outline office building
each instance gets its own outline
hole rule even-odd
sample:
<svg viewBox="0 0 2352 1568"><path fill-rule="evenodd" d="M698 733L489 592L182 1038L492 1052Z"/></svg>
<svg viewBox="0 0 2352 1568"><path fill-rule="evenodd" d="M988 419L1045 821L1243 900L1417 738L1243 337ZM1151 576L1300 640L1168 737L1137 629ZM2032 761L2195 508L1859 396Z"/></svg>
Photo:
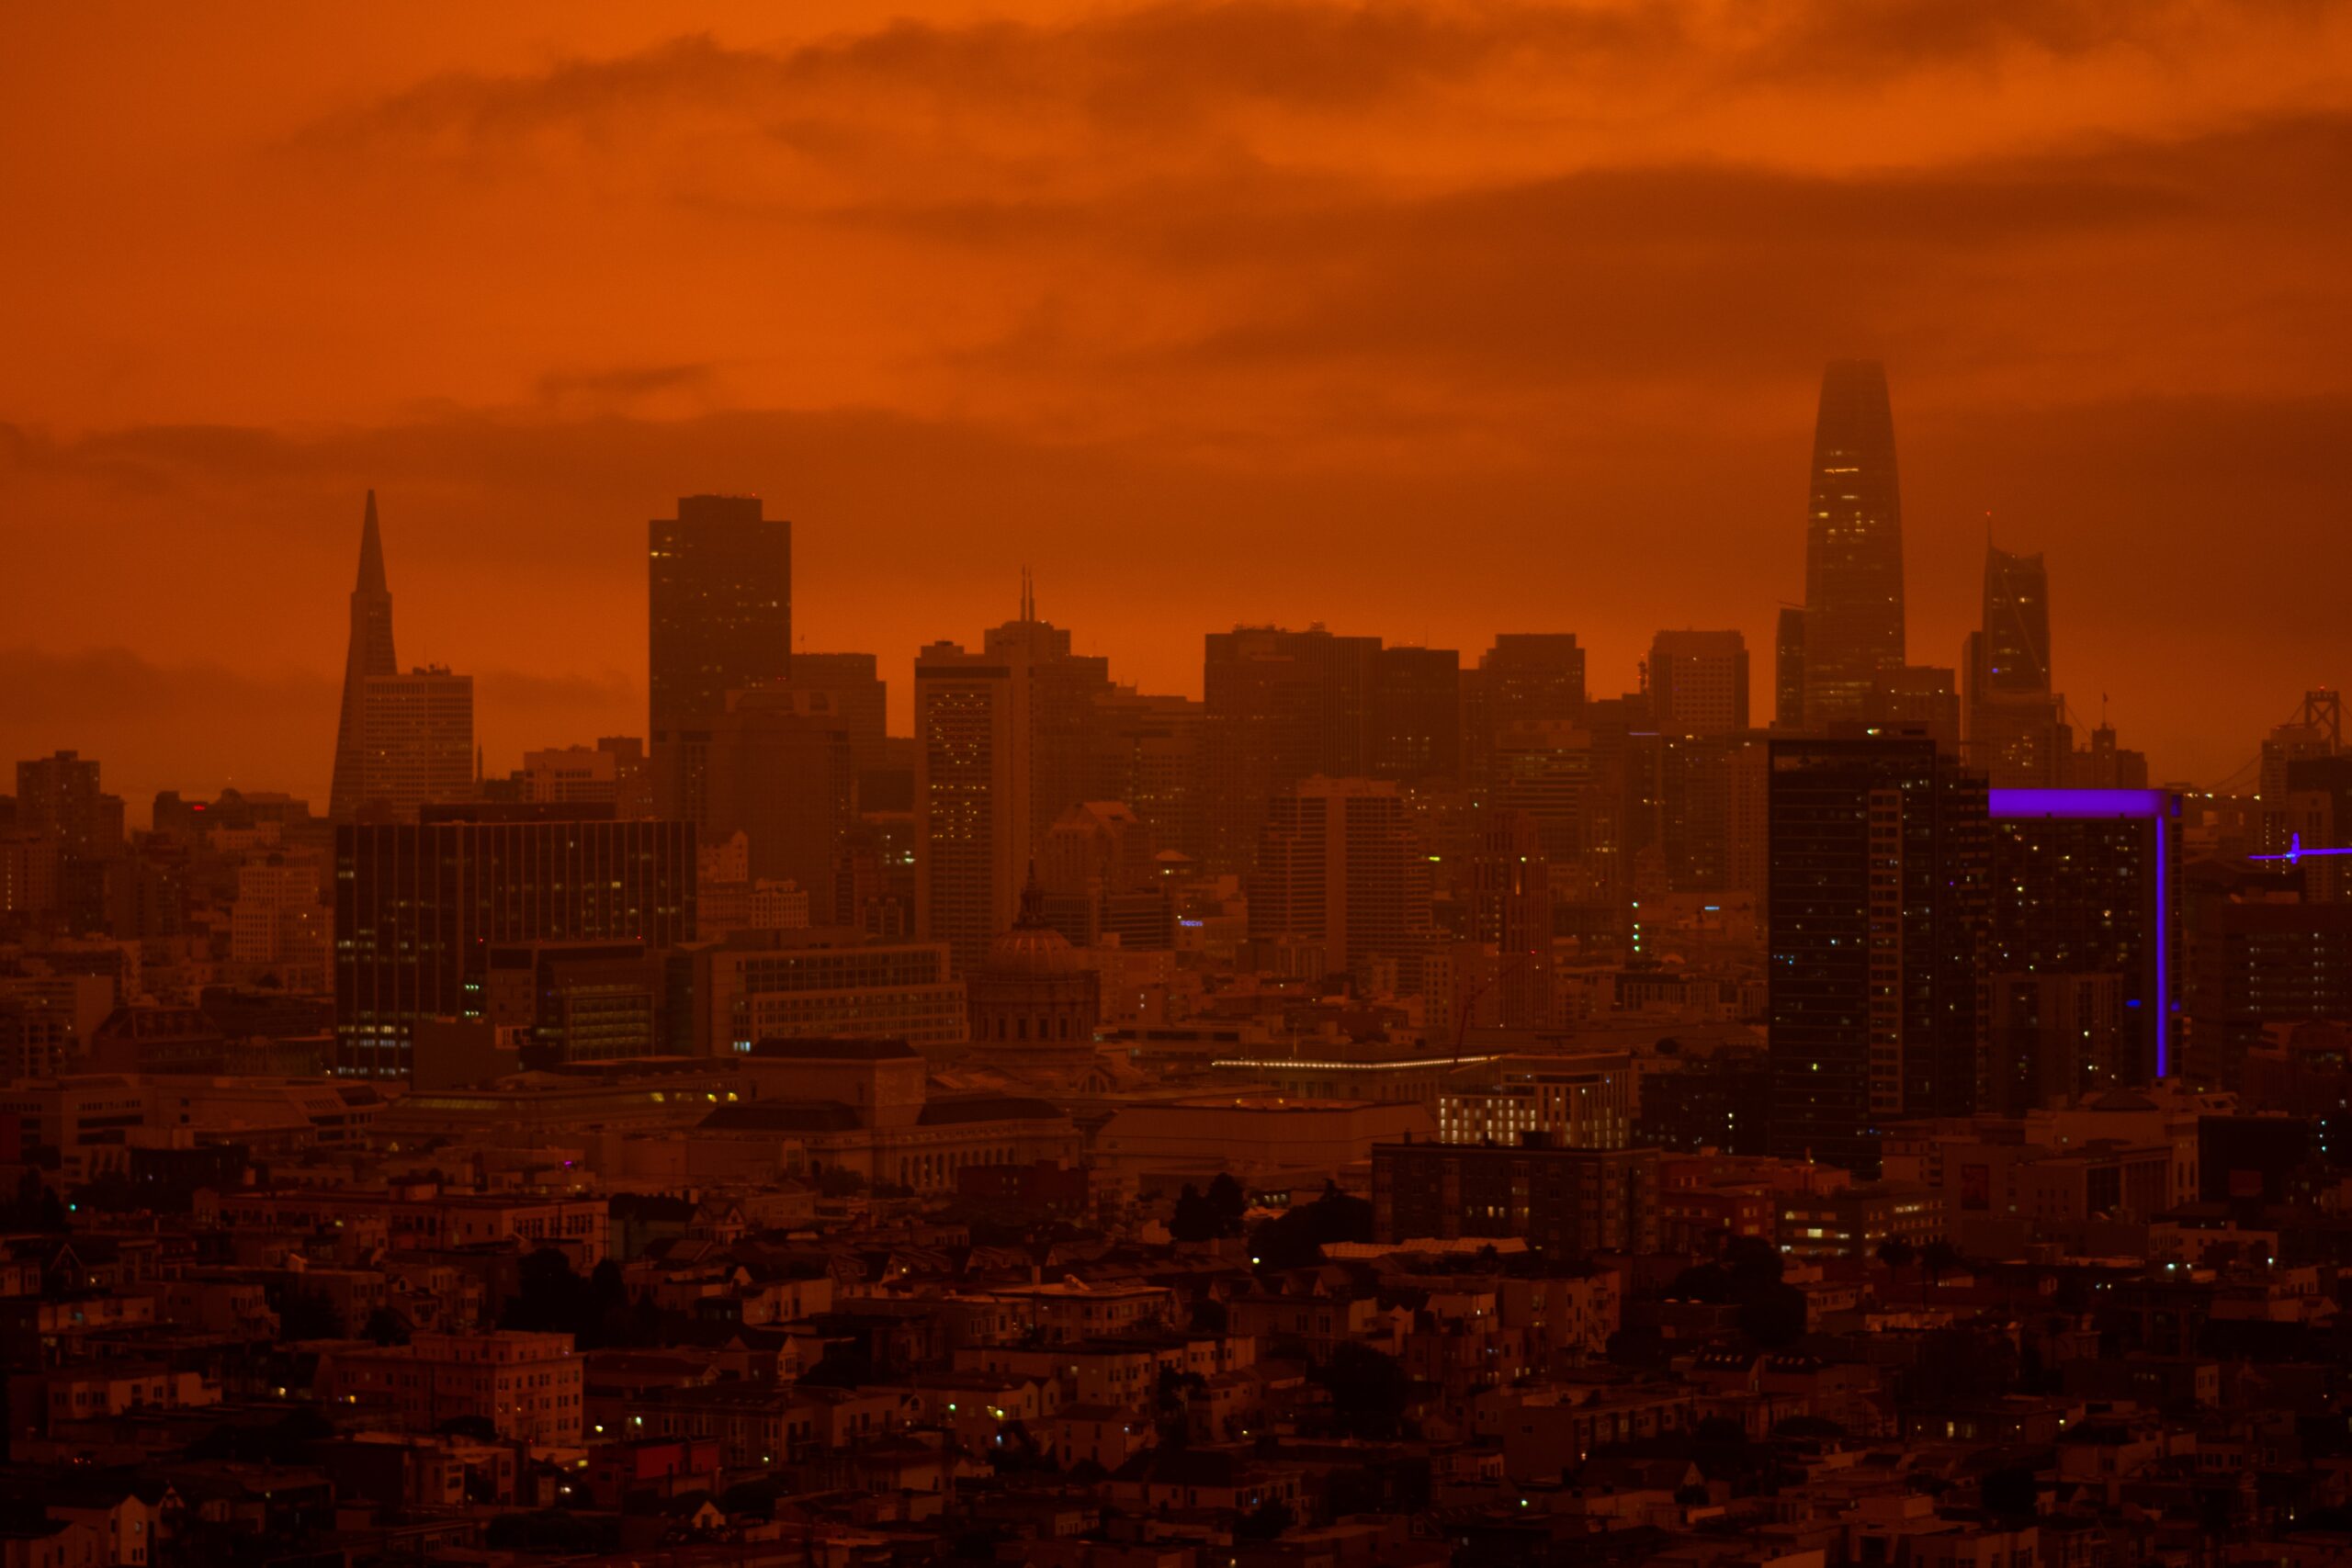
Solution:
<svg viewBox="0 0 2352 1568"><path fill-rule="evenodd" d="M1250 934L1254 939L1290 938L1322 945L1331 969L1353 971L1375 956L1396 959L1416 949L1429 934L1430 886L1426 849L1408 821L1404 800L1394 782L1332 778L1317 775L1303 781L1272 799L1249 887Z"/></svg>
<svg viewBox="0 0 2352 1568"><path fill-rule="evenodd" d="M2177 914L2180 828L2178 797L2163 791L1994 789L1989 794L1992 869L1986 968L1994 976L2111 976L2119 985L2120 1040L2111 1063L2086 1058L2075 1072L2086 1089L2150 1082L2173 1070L2180 953ZM1994 1058L1993 1076L2012 1085L2025 1081L2017 1064ZM2076 1004L2066 996L2032 1003L2044 1010Z"/></svg>
<svg viewBox="0 0 2352 1568"><path fill-rule="evenodd" d="M662 949L692 939L695 917L695 859L691 829L679 822L584 819L588 807L426 808L417 824L349 824L337 828L334 917L337 1072L356 1077L407 1077L413 1032L423 1019L483 1017L488 953L493 945L547 941L637 941Z"/></svg>
<svg viewBox="0 0 2352 1568"><path fill-rule="evenodd" d="M397 676L392 622L392 603L388 585L375 493L371 489L367 495L356 581L349 601L349 630L329 814L334 821L349 821L362 805L367 755L365 719L366 683L372 678Z"/></svg>
<svg viewBox="0 0 2352 1568"><path fill-rule="evenodd" d="M1203 859L1211 872L1229 874L1248 871L1271 798L1310 775L1363 777L1369 774L1374 749L1374 696L1381 644L1377 637L1336 636L1317 626L1302 632L1268 628L1239 628L1205 637L1203 749L1201 773Z"/></svg>
<svg viewBox="0 0 2352 1568"><path fill-rule="evenodd" d="M124 840L124 809L121 798L102 791L100 763L63 750L51 756L17 762L16 833L49 842L62 860L96 860L119 852Z"/></svg>
<svg viewBox="0 0 2352 1568"><path fill-rule="evenodd" d="M790 674L785 684L792 692L822 694L847 734L855 763L861 773L886 768L887 682L878 675L876 656L869 653L794 651Z"/></svg>
<svg viewBox="0 0 2352 1568"><path fill-rule="evenodd" d="M1526 811L1496 807L1487 816L1472 865L1471 938L1495 948L1495 966L1490 985L1495 997L1494 1021L1502 1027L1531 1030L1550 1028L1556 1022L1553 994L1553 907L1549 860L1536 819Z"/></svg>
<svg viewBox="0 0 2352 1568"><path fill-rule="evenodd" d="M1453 1075L1437 1095L1438 1136L1444 1143L1520 1146L1532 1138L1550 1149L1623 1149L1632 1141L1634 1074L1631 1056L1618 1052L1574 1055L1509 1057Z"/></svg>
<svg viewBox="0 0 2352 1568"><path fill-rule="evenodd" d="M1647 665L1652 726L1665 738L1728 736L1749 728L1749 660L1743 635L1736 631L1664 630L1655 635Z"/></svg>
<svg viewBox="0 0 2352 1568"><path fill-rule="evenodd" d="M599 805L611 807L616 818L626 819L652 816L651 780L642 741L633 737L604 737L594 745L546 749L524 752L522 767L512 777L514 798L523 803L548 805Z"/></svg>
<svg viewBox="0 0 2352 1568"><path fill-rule="evenodd" d="M1547 1147L1537 1137L1522 1146L1488 1146L1438 1143L1379 1143L1373 1147L1374 1234L1385 1243L1420 1238L1522 1237L1531 1247L1555 1257L1577 1258L1599 1252L1652 1253L1658 1247L1659 1151L1653 1149L1588 1149Z"/></svg>
<svg viewBox="0 0 2352 1568"><path fill-rule="evenodd" d="M1917 732L1931 738L1941 750L1957 758L1962 754L1962 706L1955 671L1944 667L1905 665L1882 671L1862 702L1861 719L1866 728L1882 732Z"/></svg>
<svg viewBox="0 0 2352 1568"><path fill-rule="evenodd" d="M1782 605L1776 620L1773 729L1787 734L1802 733L1806 728L1804 714L1804 655L1805 611L1800 606Z"/></svg>
<svg viewBox="0 0 2352 1568"><path fill-rule="evenodd" d="M1373 776L1410 784L1461 777L1462 688L1459 654L1455 650L1413 647L1382 648L1374 668Z"/></svg>
<svg viewBox="0 0 2352 1568"><path fill-rule="evenodd" d="M1994 788L2050 788L2072 784L2073 744L2063 699L2052 692L2047 571L2041 556L2009 553L1987 544L1980 627L1964 640L1962 666L1964 759L1987 774Z"/></svg>
<svg viewBox="0 0 2352 1568"><path fill-rule="evenodd" d="M947 944L959 976L975 973L987 957L996 936L1012 924L1033 851L1029 656L1017 647L997 654L968 653L956 644L942 641L919 653L913 676L917 758L915 828L917 937Z"/></svg>
<svg viewBox="0 0 2352 1568"><path fill-rule="evenodd" d="M1094 725L1099 703L1113 692L1105 658L1075 654L1069 631L1037 617L1033 589L1024 578L1020 616L984 633L982 655L1007 664L1025 682L1026 738L1030 842L1037 843L1063 810L1090 797L1094 766Z"/></svg>
<svg viewBox="0 0 2352 1568"><path fill-rule="evenodd" d="M1905 610L1900 499L1893 424L1884 368L1874 361L1832 361L1822 381L1809 490L1803 655L1804 723L1816 732L1836 722L1863 718L1870 694L1884 675L1905 665Z"/></svg>
<svg viewBox="0 0 2352 1568"><path fill-rule="evenodd" d="M1982 1032L1978 998L1991 862L1985 785L1925 736L1771 741L1770 789L1769 1044L1773 1073L1774 1151L1874 1174L1879 1133L1900 1118L1970 1114L1977 1102Z"/></svg>
<svg viewBox="0 0 2352 1568"><path fill-rule="evenodd" d="M649 641L650 753L657 813L701 826L704 819L704 756L709 718L725 711L727 694L789 677L791 643L791 528L787 520L766 518L757 497L702 495L681 498L675 517L649 524Z"/></svg>
<svg viewBox="0 0 2352 1568"><path fill-rule="evenodd" d="M1990 1094L1984 1110L2018 1117L2032 1110L2062 1108L2081 1096L2099 1093L2125 1079L2125 1016L2122 976L2114 972L2056 971L2003 972L1989 976L1986 995ZM1997 886L1996 905L2008 889Z"/></svg>
<svg viewBox="0 0 2352 1568"><path fill-rule="evenodd" d="M747 848L746 882L789 880L808 894L815 917L829 924L837 915L837 882L846 833L855 818L857 770L849 726L833 706L833 694L783 685L729 693L723 710L705 718L703 841L710 843L744 834Z"/></svg>
<svg viewBox="0 0 2352 1568"><path fill-rule="evenodd" d="M671 956L672 995L684 998L673 1019L679 1055L744 1055L761 1040L794 1038L888 1038L922 1046L954 1044L968 1036L965 982L951 976L949 953L944 943L872 941L857 931L837 927L741 933Z"/></svg>
<svg viewBox="0 0 2352 1568"><path fill-rule="evenodd" d="M362 746L357 809L413 821L423 806L464 801L474 796L476 781L472 679L433 665L403 674L370 675L362 682L361 718Z"/></svg>

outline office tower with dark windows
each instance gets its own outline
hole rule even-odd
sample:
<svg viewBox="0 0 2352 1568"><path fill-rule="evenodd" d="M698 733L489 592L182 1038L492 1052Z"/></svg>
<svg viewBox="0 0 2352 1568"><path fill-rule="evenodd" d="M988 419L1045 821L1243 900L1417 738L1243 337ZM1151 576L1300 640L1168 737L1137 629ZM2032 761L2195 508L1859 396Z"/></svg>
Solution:
<svg viewBox="0 0 2352 1568"><path fill-rule="evenodd" d="M2169 792L2143 790L1996 789L1988 795L1993 866L1985 971L2007 1011L2013 1046L2021 1036L2014 1021L2029 1007L2057 1033L2078 1029L2071 1053L2052 1043L2038 1066L2002 1053L1999 1029L1989 1067L2000 1106L2017 1110L2025 1096L2060 1087L2075 1093L2151 1082L2174 1071L2181 954L2178 915L2180 802ZM2111 1005L2080 987L2032 990L2025 982L2050 977L2109 979L2115 987Z"/></svg>
<svg viewBox="0 0 2352 1568"><path fill-rule="evenodd" d="M1090 800L1125 802L1149 831L1157 848L1197 861L1203 853L1202 795L1203 704L1183 696L1146 694L1121 685L1097 698L1093 724L1093 756Z"/></svg>
<svg viewBox="0 0 2352 1568"><path fill-rule="evenodd" d="M922 649L914 668L916 930L919 940L946 943L958 976L978 973L999 934L1012 925L1032 855L1030 661L1026 649L1016 645L994 653L972 653L949 641Z"/></svg>
<svg viewBox="0 0 2352 1568"><path fill-rule="evenodd" d="M693 938L695 915L695 857L691 828L676 821L614 821L591 807L425 807L418 823L341 825L335 838L334 990L337 1073L352 1077L405 1079L410 1076L415 1031L427 1020L486 1018L489 958L492 946L548 942L629 942L664 949Z"/></svg>
<svg viewBox="0 0 2352 1568"><path fill-rule="evenodd" d="M1374 750L1374 694L1381 645L1378 637L1337 636L1316 626L1305 631L1250 627L1206 635L1204 649L1202 791L1204 856L1207 870L1228 874L1250 867L1271 798L1312 774L1360 778L1369 774Z"/></svg>
<svg viewBox="0 0 2352 1568"><path fill-rule="evenodd" d="M1038 618L1033 586L1024 576L1019 617L984 632L982 654L1017 665L1027 673L1029 841L1037 842L1063 810L1088 798L1091 790L1097 704L1112 692L1106 658L1074 653L1071 631Z"/></svg>
<svg viewBox="0 0 2352 1568"><path fill-rule="evenodd" d="M727 693L785 679L791 673L791 529L787 520L765 518L757 497L702 495L681 498L674 519L657 519L649 524L649 636L650 759L653 769L657 810L662 818L703 823L704 761L710 716L725 712Z"/></svg>
<svg viewBox="0 0 2352 1568"><path fill-rule="evenodd" d="M879 676L877 657L872 653L794 651L789 678L783 685L794 693L822 694L848 735L856 767L863 773L886 767L887 682Z"/></svg>
<svg viewBox="0 0 2352 1568"><path fill-rule="evenodd" d="M2300 757L2287 762L2284 773L2290 845L2307 850L2343 851L2352 848L2352 753L2338 752L2332 755ZM2308 902L2352 902L2352 853L2329 853L2306 856L2293 864L2303 875L2303 896Z"/></svg>
<svg viewBox="0 0 2352 1568"><path fill-rule="evenodd" d="M1943 750L1956 757L1962 755L1962 706L1954 671L1949 668L1908 665L1883 671L1864 699L1861 722L1871 729L1888 733L1916 731L1932 738Z"/></svg>
<svg viewBox="0 0 2352 1568"><path fill-rule="evenodd" d="M1655 635L1647 666L1653 727L1664 737L1722 736L1746 731L1749 727L1749 660L1743 635L1736 631L1666 630Z"/></svg>
<svg viewBox="0 0 2352 1568"><path fill-rule="evenodd" d="M18 761L16 770L16 832L48 842L60 859L85 860L109 856L120 851L124 837L124 807L120 797L103 792L99 761L63 750L49 757Z"/></svg>
<svg viewBox="0 0 2352 1568"><path fill-rule="evenodd" d="M711 843L741 832L747 840L746 881L790 881L808 896L813 921L831 924L841 913L838 882L847 833L856 815L857 771L849 721L834 708L832 693L785 685L731 693L725 711L707 719L704 840Z"/></svg>
<svg viewBox="0 0 2352 1568"><path fill-rule="evenodd" d="M1971 1114L1978 1102L1982 1031L1979 1006L1991 850L1985 784L1925 736L1772 741L1770 761L1769 1045L1773 1075L1772 1120L1776 1152L1875 1174L1880 1134L1899 1119Z"/></svg>
<svg viewBox="0 0 2352 1568"><path fill-rule="evenodd" d="M1431 779L1458 779L1461 775L1462 682L1458 651L1401 645L1380 649L1374 677L1372 773L1374 776L1413 784Z"/></svg>
<svg viewBox="0 0 2352 1568"><path fill-rule="evenodd" d="M1317 774L1277 795L1271 803L1249 886L1250 932L1253 939L1288 939L1324 947L1326 972L1354 971L1374 957L1400 958L1426 942L1430 929L1430 881L1426 850L1410 824L1398 787L1389 781L1326 778Z"/></svg>
<svg viewBox="0 0 2352 1568"><path fill-rule="evenodd" d="M362 805L366 765L365 709L368 681L399 674L393 639L392 603L388 585L375 491L367 494L356 581L349 600L349 630L329 814L334 821L349 820Z"/></svg>
<svg viewBox="0 0 2352 1568"><path fill-rule="evenodd" d="M2340 693L2324 689L2307 692L2298 713L2286 723L2273 728L2260 749L2257 794L2261 806L2257 837L2264 853L2282 853L2290 849L2295 830L2291 818L2290 767L2297 761L2335 757L2342 751Z"/></svg>
<svg viewBox="0 0 2352 1568"><path fill-rule="evenodd" d="M1470 937L1496 948L1493 987L1498 997L1497 1017L1504 1028L1545 1029L1556 1023L1553 1003L1553 905L1549 860L1535 819L1523 811L1496 809L1488 812L1473 863Z"/></svg>
<svg viewBox="0 0 2352 1568"><path fill-rule="evenodd" d="M362 682L361 726L363 742L358 787L358 810L413 821L423 806L468 800L474 795L476 764L472 678L433 665L401 674L370 675Z"/></svg>
<svg viewBox="0 0 2352 1568"><path fill-rule="evenodd" d="M2047 571L2041 556L2015 554L1988 545L1984 582L1981 627L1965 639L1962 666L1965 759L1987 773L1995 788L2052 787L2072 783L2072 733L2064 719L2064 701L2052 692Z"/></svg>
<svg viewBox="0 0 2352 1568"><path fill-rule="evenodd" d="M1805 612L1802 607L1784 605L1779 610L1775 631L1774 702L1773 728L1783 733L1795 734L1804 730L1804 654Z"/></svg>
<svg viewBox="0 0 2352 1568"><path fill-rule="evenodd" d="M1573 633L1515 633L1498 635L1492 647L1482 656L1475 672L1465 673L1464 767L1473 783L1485 784L1511 728L1534 724L1577 726L1585 720L1585 654Z"/></svg>
<svg viewBox="0 0 2352 1568"><path fill-rule="evenodd" d="M1868 696L1883 676L1905 665L1905 608L1901 513L1893 423L1884 368L1874 361L1833 361L1824 372L1809 486L1803 670L1804 722L1809 730L1863 716Z"/></svg>

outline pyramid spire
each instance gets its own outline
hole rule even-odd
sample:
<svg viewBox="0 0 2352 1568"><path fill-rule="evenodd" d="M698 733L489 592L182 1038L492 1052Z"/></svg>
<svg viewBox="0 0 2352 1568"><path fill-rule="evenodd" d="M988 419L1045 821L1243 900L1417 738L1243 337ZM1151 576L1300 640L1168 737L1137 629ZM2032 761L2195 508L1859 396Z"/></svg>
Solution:
<svg viewBox="0 0 2352 1568"><path fill-rule="evenodd" d="M385 569L375 491L371 487L367 492L356 591L362 593L387 594L389 590Z"/></svg>
<svg viewBox="0 0 2352 1568"><path fill-rule="evenodd" d="M350 628L335 758L330 794L330 817L336 821L349 820L357 811L363 794L365 690L368 678L398 673L392 630L392 603L387 581L375 492L368 491L356 583L350 596Z"/></svg>

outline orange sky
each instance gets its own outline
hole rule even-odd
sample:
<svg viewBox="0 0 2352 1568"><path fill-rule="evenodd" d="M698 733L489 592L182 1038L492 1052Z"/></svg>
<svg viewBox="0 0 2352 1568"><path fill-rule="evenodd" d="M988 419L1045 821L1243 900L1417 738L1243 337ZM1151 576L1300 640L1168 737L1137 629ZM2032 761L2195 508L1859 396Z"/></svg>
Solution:
<svg viewBox="0 0 2352 1568"><path fill-rule="evenodd" d="M2051 557L2058 683L2094 718L2100 701L2164 776L2210 782L2237 766L2304 688L2347 676L2346 457L2352 406L2352 8L2314 0L1901 0L1633 5L956 5L907 21L838 0L787 6L40 6L12 16L0 84L0 760L77 745L142 812L156 787L324 789L362 489L380 489L401 657L473 671L489 757L642 727L643 523L687 490L755 491L798 526L797 621L808 647L881 653L900 718L912 649L1006 617L1027 562L1045 613L1145 686L1197 692L1201 632L1241 620L1307 623L1479 649L1496 629L1578 631L1600 693L1623 689L1659 625L1737 626L1748 634L1766 715L1774 606L1801 591L1803 477L1819 362L1858 353L1889 362L1904 468L1913 659L1950 665L1973 614L1987 512L2002 544Z"/></svg>

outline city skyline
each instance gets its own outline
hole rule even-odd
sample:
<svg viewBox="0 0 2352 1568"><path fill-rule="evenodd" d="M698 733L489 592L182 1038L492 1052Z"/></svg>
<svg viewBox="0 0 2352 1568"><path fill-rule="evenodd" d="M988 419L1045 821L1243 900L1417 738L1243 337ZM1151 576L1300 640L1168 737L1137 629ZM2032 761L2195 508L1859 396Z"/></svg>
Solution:
<svg viewBox="0 0 2352 1568"><path fill-rule="evenodd" d="M800 525L808 646L874 648L902 703L915 648L1001 616L1025 562L1051 615L1148 690L1197 691L1197 636L1239 623L1308 624L1472 651L1496 630L1576 630L1594 652L1595 690L1623 689L1655 630L1733 626L1769 649L1775 604L1804 596L1793 550L1813 381L1829 357L1884 358L1901 407L1911 658L1941 664L1972 626L1986 513L2004 548L2044 555L2062 589L2070 694L2104 694L2165 776L2211 783L2309 685L2336 682L2335 439L2347 395L2336 183L2346 131L2341 15L2175 8L2100 28L1999 9L1946 29L1908 13L1860 32L1790 5L1734 28L1695 12L1385 11L1272 3L1088 13L1008 3L893 30L850 6L799 7L790 22L717 8L692 21L416 13L413 29L359 47L315 17L198 30L159 17L127 40L84 11L39 17L7 64L3 129L73 155L11 162L0 191L44 243L0 262L0 317L18 352L0 373L0 525L23 570L5 591L0 739L26 755L75 743L113 758L130 789L266 782L323 796L316 729L258 735L251 716L318 711L357 494L383 491L408 637L481 678L479 725L498 762L571 735L616 731L647 700L632 649L575 635L643 614L630 535L668 499L702 491L754 492ZM1250 569L1140 576L1172 539ZM953 174L910 128L948 116L972 133ZM1849 67L1882 84L1866 105L1834 85ZM780 95L806 121L777 132L764 107ZM1436 518L1456 547L1413 547Z"/></svg>

